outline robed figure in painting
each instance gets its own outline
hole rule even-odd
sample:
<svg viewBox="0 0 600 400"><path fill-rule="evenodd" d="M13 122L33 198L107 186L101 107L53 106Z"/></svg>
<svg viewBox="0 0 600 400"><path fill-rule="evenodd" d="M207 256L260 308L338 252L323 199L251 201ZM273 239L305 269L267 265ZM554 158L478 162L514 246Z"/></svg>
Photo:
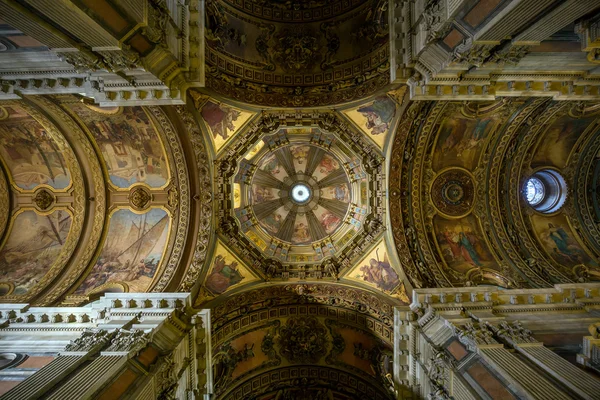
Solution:
<svg viewBox="0 0 600 400"><path fill-rule="evenodd" d="M225 258L221 255L217 255L214 261L213 269L206 281L206 287L214 293L221 294L225 292L230 287L242 281L244 278L237 268L238 263L234 261L227 265Z"/></svg>

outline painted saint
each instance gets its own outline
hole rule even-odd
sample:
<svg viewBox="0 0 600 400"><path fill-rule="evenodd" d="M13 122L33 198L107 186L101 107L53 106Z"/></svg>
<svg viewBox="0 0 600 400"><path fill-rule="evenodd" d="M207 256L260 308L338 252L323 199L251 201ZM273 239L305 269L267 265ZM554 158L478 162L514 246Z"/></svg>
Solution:
<svg viewBox="0 0 600 400"><path fill-rule="evenodd" d="M336 170L340 167L339 162L332 158L332 157L325 155L321 160L319 164L320 172L321 174L326 175L327 175Z"/></svg>
<svg viewBox="0 0 600 400"><path fill-rule="evenodd" d="M384 257L383 261L379 261L379 257L370 259L368 265L364 265L359 269L362 273L362 279L370 283L375 285L380 289L386 291L392 291L399 283L399 278L397 272L391 267L386 253L384 251Z"/></svg>
<svg viewBox="0 0 600 400"><path fill-rule="evenodd" d="M303 146L291 146L290 149L292 156L296 162L300 165L301 165L305 164L306 160L307 159L310 147L302 145Z"/></svg>
<svg viewBox="0 0 600 400"><path fill-rule="evenodd" d="M219 136L224 140L228 139L229 135L229 132L233 132L235 129L233 122L237 120L242 113L223 104L220 105L209 101L202 107L201 114L204 120L210 128L214 138Z"/></svg>
<svg viewBox="0 0 600 400"><path fill-rule="evenodd" d="M269 201L274 199L275 197L273 193L270 188L263 187L255 184L254 189L254 201L255 203L259 203Z"/></svg>
<svg viewBox="0 0 600 400"><path fill-rule="evenodd" d="M222 294L230 287L242 281L244 278L238 269L238 264L236 261L232 261L228 264L224 256L222 255L217 255L214 261L212 271L208 276L205 285L211 292L218 294Z"/></svg>
<svg viewBox="0 0 600 400"><path fill-rule="evenodd" d="M294 231L292 237L292 242L297 243L305 243L310 241L310 235L308 225L302 222L295 224Z"/></svg>
<svg viewBox="0 0 600 400"><path fill-rule="evenodd" d="M324 228L327 234L331 234L337 227L340 223L341 219L329 211L327 211L322 214L320 218L320 222Z"/></svg>
<svg viewBox="0 0 600 400"><path fill-rule="evenodd" d="M268 155L262 163L261 168L263 170L266 172L272 174L270 175L275 175L279 174L280 170L280 166L275 154L273 153L269 155Z"/></svg>
<svg viewBox="0 0 600 400"><path fill-rule="evenodd" d="M334 199L343 202L349 202L349 193L348 186L345 184L341 184L336 186L332 189Z"/></svg>
<svg viewBox="0 0 600 400"><path fill-rule="evenodd" d="M273 233L277 233L279 230L283 221L281 214L277 213L273 213L271 214L270 214L265 218L261 220L260 219L260 223L264 228Z"/></svg>
<svg viewBox="0 0 600 400"><path fill-rule="evenodd" d="M447 244L450 249L450 258L454 261L463 261L476 267L482 267L482 251L480 251L477 237L470 232L461 230L453 231L447 229L447 230L441 232L440 239Z"/></svg>
<svg viewBox="0 0 600 400"><path fill-rule="evenodd" d="M547 236L551 244L553 244L552 250L554 255L559 261L572 264L589 262L590 260L586 253L584 253L578 245L574 243L567 233L562 227L549 223L548 225Z"/></svg>
<svg viewBox="0 0 600 400"><path fill-rule="evenodd" d="M370 130L370 134L375 135L385 134L389 128L392 120L396 112L396 106L393 100L386 96L380 96L371 105L360 107L357 111L363 115L367 120L365 127Z"/></svg>

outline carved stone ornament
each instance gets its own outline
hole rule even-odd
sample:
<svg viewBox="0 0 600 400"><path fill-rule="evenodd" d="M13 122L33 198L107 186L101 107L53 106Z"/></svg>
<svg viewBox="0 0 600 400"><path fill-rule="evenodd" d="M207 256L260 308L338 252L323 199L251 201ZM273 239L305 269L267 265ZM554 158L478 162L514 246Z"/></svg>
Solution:
<svg viewBox="0 0 600 400"><path fill-rule="evenodd" d="M32 200L38 209L42 211L46 211L50 209L55 202L57 198L48 190L44 188L38 190Z"/></svg>
<svg viewBox="0 0 600 400"><path fill-rule="evenodd" d="M139 186L131 191L129 196L129 200L132 206L137 210L143 210L147 208L152 200L152 196L149 190L145 187Z"/></svg>
<svg viewBox="0 0 600 400"><path fill-rule="evenodd" d="M326 354L328 345L327 334L326 328L314 317L310 316L304 317L294 317L289 319L284 327L281 327L279 341L281 355L287 359L290 363L298 363L311 364L316 363Z"/></svg>
<svg viewBox="0 0 600 400"><path fill-rule="evenodd" d="M110 344L110 346L104 351L111 352L137 352L146 346L150 339L151 332L145 332L142 330L133 330L131 331L120 329Z"/></svg>
<svg viewBox="0 0 600 400"><path fill-rule="evenodd" d="M465 339L473 342L478 345L498 344L493 338L493 333L484 325L480 325L479 327L475 327L472 323L468 323L464 325L464 330L458 330L458 335L461 340Z"/></svg>
<svg viewBox="0 0 600 400"><path fill-rule="evenodd" d="M93 350L98 347L102 346L109 340L110 336L107 330L102 329L100 330L88 330L84 331L80 337L73 340L65 347L64 351L69 352L85 352Z"/></svg>
<svg viewBox="0 0 600 400"><path fill-rule="evenodd" d="M433 182L431 190L431 199L438 211L443 214L454 217L466 216L472 208L474 203L474 182L470 175L465 171L461 169L450 169L438 175Z"/></svg>
<svg viewBox="0 0 600 400"><path fill-rule="evenodd" d="M513 321L510 325L507 321L503 321L498 324L498 329L496 332L498 336L515 344L526 343L535 343L538 341L533 338L531 331L522 326L522 324L518 321Z"/></svg>

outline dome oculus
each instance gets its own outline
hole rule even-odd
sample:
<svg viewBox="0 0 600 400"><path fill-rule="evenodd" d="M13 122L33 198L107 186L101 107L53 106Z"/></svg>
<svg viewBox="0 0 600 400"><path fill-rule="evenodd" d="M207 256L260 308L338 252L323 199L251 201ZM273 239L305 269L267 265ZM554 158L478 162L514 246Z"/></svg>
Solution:
<svg viewBox="0 0 600 400"><path fill-rule="evenodd" d="M309 186L303 183L298 183L292 187L291 192L291 196L292 200L298 204L305 204L310 201L312 195L312 191Z"/></svg>
<svg viewBox="0 0 600 400"><path fill-rule="evenodd" d="M565 180L559 172L549 169L544 169L535 173L527 179L523 187L523 197L532 208L537 211L543 213L552 213L558 211L565 203L567 195L567 189Z"/></svg>

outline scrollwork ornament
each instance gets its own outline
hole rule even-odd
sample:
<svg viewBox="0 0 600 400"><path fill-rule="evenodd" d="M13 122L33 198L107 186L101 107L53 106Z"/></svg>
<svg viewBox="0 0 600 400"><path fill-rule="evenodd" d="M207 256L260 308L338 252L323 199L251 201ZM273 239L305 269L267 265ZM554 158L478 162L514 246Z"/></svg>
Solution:
<svg viewBox="0 0 600 400"><path fill-rule="evenodd" d="M32 200L39 211L49 211L51 207L55 202L56 198L49 190L45 188L40 188L35 194L32 199Z"/></svg>
<svg viewBox="0 0 600 400"><path fill-rule="evenodd" d="M136 353L145 347L149 343L151 336L151 332L146 332L141 329L127 330L123 329L119 329L114 337L105 351L108 352L119 352Z"/></svg>
<svg viewBox="0 0 600 400"><path fill-rule="evenodd" d="M199 197L200 217L198 227L198 231L193 259L184 276L180 285L179 290L188 291L193 287L199 277L206 259L211 232L211 224L213 211L212 206L212 196L210 196L212 189L208 152L205 146L202 134L194 118L185 107L179 105L176 109L189 134L194 154L199 177Z"/></svg>
<svg viewBox="0 0 600 400"><path fill-rule="evenodd" d="M150 192L146 187L142 186L137 187L132 189L129 195L129 200L132 207L137 210L140 211L144 210L148 208L153 198L152 194Z"/></svg>
<svg viewBox="0 0 600 400"><path fill-rule="evenodd" d="M65 347L64 352L88 352L98 350L106 344L109 340L111 336L107 330L101 329L97 330L89 329L83 332L80 337L73 340Z"/></svg>

